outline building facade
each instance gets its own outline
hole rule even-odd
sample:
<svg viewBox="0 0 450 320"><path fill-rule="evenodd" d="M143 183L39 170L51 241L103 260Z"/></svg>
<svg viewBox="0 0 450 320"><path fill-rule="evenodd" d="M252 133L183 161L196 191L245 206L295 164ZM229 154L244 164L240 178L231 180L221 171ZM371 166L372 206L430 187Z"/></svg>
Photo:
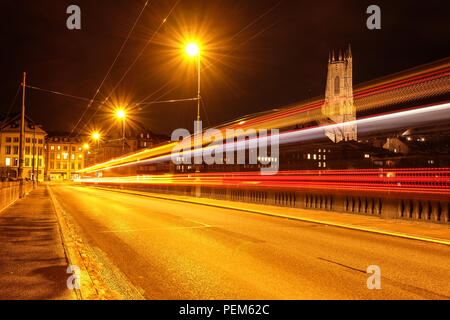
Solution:
<svg viewBox="0 0 450 320"><path fill-rule="evenodd" d="M76 171L84 168L86 164L86 156L89 151L85 148L85 144L82 138L76 137L69 137L65 135L52 135L47 138L45 147L46 159L46 166L45 179L48 181L69 181L78 178Z"/></svg>
<svg viewBox="0 0 450 320"><path fill-rule="evenodd" d="M15 180L19 178L18 170L19 166L20 142L20 127L21 117L19 113L15 115L2 119L0 130L0 176L1 180ZM45 164L44 157L45 138L47 134L41 127L28 117L25 117L24 155L24 166L23 177L27 180L32 180L34 176L36 180L43 181L44 179Z"/></svg>

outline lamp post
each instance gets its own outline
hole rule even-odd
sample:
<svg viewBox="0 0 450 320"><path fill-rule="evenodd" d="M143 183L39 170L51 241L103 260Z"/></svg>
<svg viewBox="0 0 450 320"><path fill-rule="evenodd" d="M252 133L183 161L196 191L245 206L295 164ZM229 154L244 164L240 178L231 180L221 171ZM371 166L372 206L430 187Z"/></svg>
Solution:
<svg viewBox="0 0 450 320"><path fill-rule="evenodd" d="M97 142L97 150L95 154L95 162L96 164L98 160L98 156L100 151L99 146L100 138L100 134L97 132L96 132L92 134L92 139Z"/></svg>
<svg viewBox="0 0 450 320"><path fill-rule="evenodd" d="M198 57L198 76L197 105L197 121L200 121L200 109L201 97L200 93L201 89L201 55L200 50L198 45L194 43L189 43L186 47L186 52L188 56L193 57Z"/></svg>
<svg viewBox="0 0 450 320"><path fill-rule="evenodd" d="M121 118L123 123L122 128L122 149L124 153L125 147L125 123L126 115L124 110L118 110L116 113L116 115L120 120Z"/></svg>
<svg viewBox="0 0 450 320"><path fill-rule="evenodd" d="M97 140L97 148L99 151L99 148L100 134L97 132L93 134L92 137L96 142Z"/></svg>
<svg viewBox="0 0 450 320"><path fill-rule="evenodd" d="M186 47L186 52L188 56L193 57L198 57L198 67L197 100L197 127L199 131L194 133L198 138L202 133L200 127L200 114L201 92L201 55L199 47L196 43L189 43ZM201 191L199 184L196 187L196 197L200 197L201 194L200 189ZM195 172L200 174L200 163L195 165ZM198 140L194 144L197 149L198 144Z"/></svg>

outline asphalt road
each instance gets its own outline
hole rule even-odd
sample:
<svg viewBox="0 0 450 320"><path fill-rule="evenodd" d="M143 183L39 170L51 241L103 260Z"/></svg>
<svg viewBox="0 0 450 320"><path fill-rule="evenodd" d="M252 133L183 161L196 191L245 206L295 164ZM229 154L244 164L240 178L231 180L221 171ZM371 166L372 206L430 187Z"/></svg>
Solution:
<svg viewBox="0 0 450 320"><path fill-rule="evenodd" d="M83 241L102 252L135 287L140 288L145 299L450 299L450 250L448 246L387 236L224 209L75 186L53 186L52 190L63 209L72 216L82 231ZM381 271L381 290L368 290L366 282L369 275L366 271L369 265L378 265Z"/></svg>

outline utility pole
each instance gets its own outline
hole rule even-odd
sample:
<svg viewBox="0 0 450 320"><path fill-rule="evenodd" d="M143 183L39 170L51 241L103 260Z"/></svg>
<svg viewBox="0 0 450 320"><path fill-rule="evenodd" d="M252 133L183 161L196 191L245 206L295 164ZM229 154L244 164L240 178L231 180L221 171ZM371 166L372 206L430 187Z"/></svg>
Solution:
<svg viewBox="0 0 450 320"><path fill-rule="evenodd" d="M24 197L24 178L23 174L24 170L24 147L25 125L25 99L26 77L26 72L24 72L23 75L23 80L22 87L23 89L21 115L20 129L19 148L19 166L18 170L19 182L19 197L22 198Z"/></svg>

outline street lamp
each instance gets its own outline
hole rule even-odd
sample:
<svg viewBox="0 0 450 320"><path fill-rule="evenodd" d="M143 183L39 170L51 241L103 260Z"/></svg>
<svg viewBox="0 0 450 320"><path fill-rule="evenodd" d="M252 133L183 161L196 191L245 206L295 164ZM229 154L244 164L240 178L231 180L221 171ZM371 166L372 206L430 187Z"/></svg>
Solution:
<svg viewBox="0 0 450 320"><path fill-rule="evenodd" d="M200 102L201 96L200 97L201 81L201 55L200 50L198 45L194 43L189 43L186 47L186 52L188 56L193 57L198 57L198 82L197 103L197 121L200 121L200 106L201 100Z"/></svg>
<svg viewBox="0 0 450 320"><path fill-rule="evenodd" d="M123 124L122 129L122 136L123 152L125 149L125 123L126 115L124 110L121 109L116 112L116 116L120 119L122 119Z"/></svg>
<svg viewBox="0 0 450 320"><path fill-rule="evenodd" d="M97 141L97 146L99 150L99 148L100 134L97 132L93 133L92 136L93 140Z"/></svg>

